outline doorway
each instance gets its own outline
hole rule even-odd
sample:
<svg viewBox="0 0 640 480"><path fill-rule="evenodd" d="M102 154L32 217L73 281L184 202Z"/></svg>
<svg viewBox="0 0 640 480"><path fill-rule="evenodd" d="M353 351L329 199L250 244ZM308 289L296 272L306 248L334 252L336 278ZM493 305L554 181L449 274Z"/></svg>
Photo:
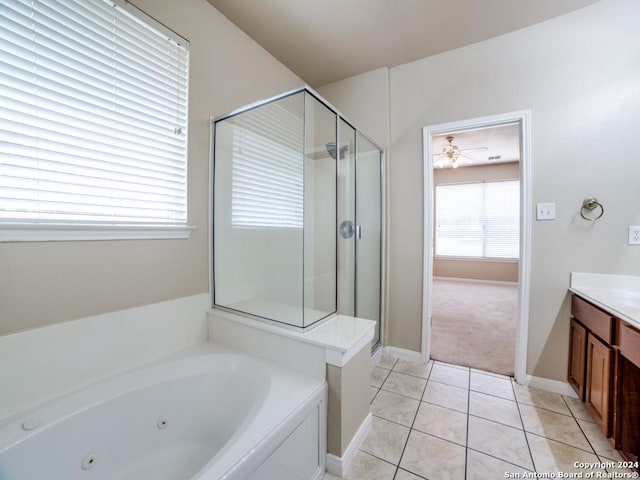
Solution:
<svg viewBox="0 0 640 480"><path fill-rule="evenodd" d="M529 111L513 113L430 126L423 129L425 186L424 229L423 325L422 354L424 360L446 354L458 355L459 361L445 360L451 363L466 364L477 368L515 375L517 381L525 381L528 310L530 216L529 212L530 196ZM491 309L512 308L511 333L490 316ZM500 155L494 147L508 137L515 138L515 146ZM443 337L442 333L453 329L455 312L462 323L457 326L462 336ZM494 341L495 345L483 345L479 335L484 332L489 338L504 340L507 344ZM464 308L472 308L475 300L477 308L476 315L464 315ZM486 355L489 368L477 361ZM440 349L434 341L452 344ZM490 334L499 329L505 333L502 337ZM449 306L438 305L437 301L449 301ZM500 353L506 344L512 351ZM476 347L476 356L468 355ZM515 204L507 199L515 197Z"/></svg>

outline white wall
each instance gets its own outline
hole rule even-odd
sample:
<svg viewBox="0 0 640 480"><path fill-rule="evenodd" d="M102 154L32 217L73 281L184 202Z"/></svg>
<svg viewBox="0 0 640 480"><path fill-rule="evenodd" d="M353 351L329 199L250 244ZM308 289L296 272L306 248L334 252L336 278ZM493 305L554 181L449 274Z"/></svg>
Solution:
<svg viewBox="0 0 640 480"><path fill-rule="evenodd" d="M389 240L388 345L420 351L422 300L423 211L422 126L531 108L532 138L533 202L556 202L557 220L532 224L532 266L527 373L561 381L566 375L569 312L567 291L570 271L630 274L640 274L640 247L626 245L627 225L640 223L640 163L637 159L640 148L640 29L640 3L634 0L605 0L573 13L480 43L390 69L390 94L391 160L389 164ZM594 224L583 221L578 214L583 198L593 195L603 202L606 215ZM348 115L362 119L372 114L372 100L365 98L358 104L341 105L339 96L326 96ZM357 77L346 81L344 92L358 90ZM331 91L339 90L339 85L332 84Z"/></svg>
<svg viewBox="0 0 640 480"><path fill-rule="evenodd" d="M0 335L35 327L196 294L208 292L209 152L209 117L220 115L248 103L301 86L303 82L235 26L204 0L133 0L133 4L191 41L188 167L188 222L196 228L189 240L0 243Z"/></svg>
<svg viewBox="0 0 640 480"><path fill-rule="evenodd" d="M386 148L388 144L388 136L389 130L388 119L389 69L385 67L321 87L317 91L336 107L355 128L375 142L382 148Z"/></svg>

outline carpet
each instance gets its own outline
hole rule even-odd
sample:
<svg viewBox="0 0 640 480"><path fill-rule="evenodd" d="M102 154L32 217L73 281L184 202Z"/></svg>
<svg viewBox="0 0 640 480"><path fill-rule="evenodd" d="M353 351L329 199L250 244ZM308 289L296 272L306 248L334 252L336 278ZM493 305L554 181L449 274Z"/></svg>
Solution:
<svg viewBox="0 0 640 480"><path fill-rule="evenodd" d="M514 372L518 293L517 284L502 284L446 279L440 277L433 280L432 304L431 358L445 362L512 376Z"/></svg>

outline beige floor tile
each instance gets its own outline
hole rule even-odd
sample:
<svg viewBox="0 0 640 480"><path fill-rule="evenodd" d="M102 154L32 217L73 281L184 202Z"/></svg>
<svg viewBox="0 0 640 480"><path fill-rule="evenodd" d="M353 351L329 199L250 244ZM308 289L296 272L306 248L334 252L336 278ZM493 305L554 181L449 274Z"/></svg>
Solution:
<svg viewBox="0 0 640 480"><path fill-rule="evenodd" d="M371 386L379 387L383 384L390 372L391 371L380 367L374 367L371 372Z"/></svg>
<svg viewBox="0 0 640 480"><path fill-rule="evenodd" d="M470 414L510 426L517 428L522 429L522 423L516 402L478 392L471 391L469 399L469 412Z"/></svg>
<svg viewBox="0 0 640 480"><path fill-rule="evenodd" d="M422 402L419 409L414 423L413 428L432 435L461 445L466 447L467 423L467 415L463 413L440 406Z"/></svg>
<svg viewBox="0 0 640 480"><path fill-rule="evenodd" d="M575 418L593 423L595 423L593 418L586 409L583 402L576 398L565 396L563 396L571 412Z"/></svg>
<svg viewBox="0 0 640 480"><path fill-rule="evenodd" d="M322 477L322 480L342 480L343 478L344 477L340 477L330 474L331 473L326 473L324 477Z"/></svg>
<svg viewBox="0 0 640 480"><path fill-rule="evenodd" d="M368 453L397 466L409 433L409 428L397 424L374 416L372 420L372 426L370 431L361 448L363 452Z"/></svg>
<svg viewBox="0 0 640 480"><path fill-rule="evenodd" d="M421 378L392 371L383 384L381 388L387 391L403 395L420 400L423 394L424 388L426 384L426 380Z"/></svg>
<svg viewBox="0 0 640 480"><path fill-rule="evenodd" d="M461 365L454 364L442 361L434 361L434 364L439 364L443 366L448 367L460 369L467 371L469 371L469 367L468 367Z"/></svg>
<svg viewBox="0 0 640 480"><path fill-rule="evenodd" d="M361 451L357 453L344 477L347 480L393 480L396 469L395 466L380 459Z"/></svg>
<svg viewBox="0 0 640 480"><path fill-rule="evenodd" d="M532 472L496 458L468 448L467 453L467 463L466 480L487 480L508 478L507 473L512 473L515 475L511 478L523 478L523 474Z"/></svg>
<svg viewBox="0 0 640 480"><path fill-rule="evenodd" d="M464 480L465 472L465 447L413 430L410 435L400 464L401 468L431 480Z"/></svg>
<svg viewBox="0 0 640 480"><path fill-rule="evenodd" d="M579 419L578 423L583 431L596 454L601 457L605 457L607 459L617 461L622 461L623 459L619 452L613 448L609 440L605 436L600 428L597 424Z"/></svg>
<svg viewBox="0 0 640 480"><path fill-rule="evenodd" d="M578 467L574 464L577 462L594 463L600 462L598 458L595 454L543 437L530 433L526 433L534 461L537 472L541 473L554 472L554 473L561 472L565 473L582 472L582 473L599 471Z"/></svg>
<svg viewBox="0 0 640 480"><path fill-rule="evenodd" d="M463 388L468 389L469 385L469 369L461 367L444 364L440 362L436 362L432 368L429 380L431 380Z"/></svg>
<svg viewBox="0 0 640 480"><path fill-rule="evenodd" d="M465 389L429 380L426 387L422 400L426 402L449 408L465 413L468 411L468 398L469 392Z"/></svg>
<svg viewBox="0 0 640 480"><path fill-rule="evenodd" d="M566 415L570 415L571 413L564 401L562 395L557 394L536 388L523 386L514 381L512 381L517 402L549 410Z"/></svg>
<svg viewBox="0 0 640 480"><path fill-rule="evenodd" d="M395 480L424 480L423 478L401 469L398 469L398 470L394 479Z"/></svg>
<svg viewBox="0 0 640 480"><path fill-rule="evenodd" d="M405 426L411 427L421 401L383 390L380 391L370 406L372 414Z"/></svg>
<svg viewBox="0 0 640 480"><path fill-rule="evenodd" d="M393 371L397 372L411 375L427 379L432 367L432 363L426 363L411 362L400 359L394 366Z"/></svg>
<svg viewBox="0 0 640 480"><path fill-rule="evenodd" d="M526 469L533 470L533 466L530 453L527 444L524 432L518 429L476 417L470 415L468 429L468 446L473 449L501 459Z"/></svg>
<svg viewBox="0 0 640 480"><path fill-rule="evenodd" d="M611 473L615 472L621 475L618 476L614 478L639 479L639 473L632 469L628 468L618 467L614 461L614 465L606 467L607 472ZM606 459L601 459L603 463L608 464L610 461Z"/></svg>
<svg viewBox="0 0 640 480"><path fill-rule="evenodd" d="M521 404L520 411L525 431L530 432L588 451L592 451L591 447L582 431L573 417L564 415L543 409Z"/></svg>
<svg viewBox="0 0 640 480"><path fill-rule="evenodd" d="M392 355L386 354L382 354L376 366L379 367L391 370L395 364L398 359L398 358Z"/></svg>
<svg viewBox="0 0 640 480"><path fill-rule="evenodd" d="M470 373L470 389L479 392L515 401L512 384L509 378L502 376L502 377L483 374L473 370Z"/></svg>
<svg viewBox="0 0 640 480"><path fill-rule="evenodd" d="M379 389L380 388L371 386L370 389L370 402L372 402L379 391Z"/></svg>
<svg viewBox="0 0 640 480"><path fill-rule="evenodd" d="M490 376L505 379L510 381L512 377L505 375L492 372L481 370L474 368L470 368L470 371Z"/></svg>

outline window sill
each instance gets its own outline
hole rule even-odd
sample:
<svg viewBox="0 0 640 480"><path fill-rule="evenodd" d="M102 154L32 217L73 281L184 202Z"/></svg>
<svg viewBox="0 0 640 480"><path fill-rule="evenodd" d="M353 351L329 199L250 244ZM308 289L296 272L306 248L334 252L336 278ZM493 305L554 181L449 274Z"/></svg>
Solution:
<svg viewBox="0 0 640 480"><path fill-rule="evenodd" d="M103 225L43 224L33 224L7 223L0 225L0 242L25 242L48 241L85 241L118 240L159 239L188 239L194 227L183 225L178 226L156 225Z"/></svg>
<svg viewBox="0 0 640 480"><path fill-rule="evenodd" d="M476 262L481 262L504 263L520 263L518 258L491 257L475 257L453 256L440 255L436 255L433 257L437 260L467 261Z"/></svg>

